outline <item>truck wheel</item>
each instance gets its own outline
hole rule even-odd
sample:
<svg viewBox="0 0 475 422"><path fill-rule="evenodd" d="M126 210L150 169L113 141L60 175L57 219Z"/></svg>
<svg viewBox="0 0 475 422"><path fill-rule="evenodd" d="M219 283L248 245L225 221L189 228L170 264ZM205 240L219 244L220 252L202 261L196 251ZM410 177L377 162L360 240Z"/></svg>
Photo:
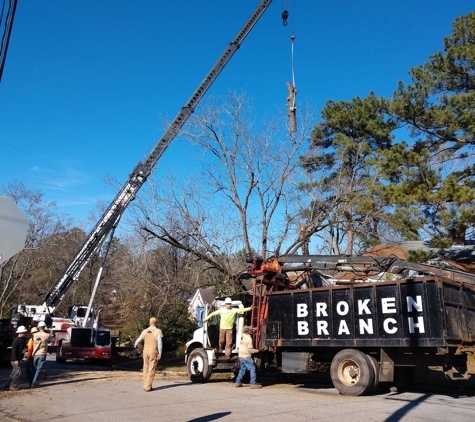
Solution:
<svg viewBox="0 0 475 422"><path fill-rule="evenodd" d="M61 351L61 347L58 346L57 350L56 351L56 362L59 363L65 363L66 361L66 359L61 358L60 351Z"/></svg>
<svg viewBox="0 0 475 422"><path fill-rule="evenodd" d="M333 358L330 369L330 373L332 381L336 389L343 395L359 396L369 393L374 387L375 374L372 366L365 354L358 350L352 349L346 349L337 353Z"/></svg>
<svg viewBox="0 0 475 422"><path fill-rule="evenodd" d="M374 390L378 389L380 383L379 374L379 364L376 358L371 355L367 354L366 357L371 366L372 366L374 374L374 381L373 388ZM370 393L368 391L366 394Z"/></svg>
<svg viewBox="0 0 475 422"><path fill-rule="evenodd" d="M208 381L211 376L212 372L212 368L209 364L206 352L203 348L198 348L193 350L192 351L187 360L187 369L188 375L190 379L193 383L204 383Z"/></svg>

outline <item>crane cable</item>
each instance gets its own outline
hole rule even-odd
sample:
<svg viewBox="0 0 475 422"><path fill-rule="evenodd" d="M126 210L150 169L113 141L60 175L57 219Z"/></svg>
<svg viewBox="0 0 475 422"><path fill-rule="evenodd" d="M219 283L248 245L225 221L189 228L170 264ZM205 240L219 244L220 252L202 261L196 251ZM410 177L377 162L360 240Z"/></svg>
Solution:
<svg viewBox="0 0 475 422"><path fill-rule="evenodd" d="M291 64L292 80L292 84L295 90L296 83L295 85L294 59L294 44L295 36L292 30L291 41Z"/></svg>
<svg viewBox="0 0 475 422"><path fill-rule="evenodd" d="M287 82L287 87L289 94L287 99L288 103L288 111L290 119L290 132L292 133L297 131L296 120L296 96L297 92L295 82L294 57L294 42L295 38L294 31L293 18L292 21L291 46L291 63L292 83ZM283 9L282 15L283 25L286 26L288 25L289 11L284 7L288 6L288 0L283 0Z"/></svg>

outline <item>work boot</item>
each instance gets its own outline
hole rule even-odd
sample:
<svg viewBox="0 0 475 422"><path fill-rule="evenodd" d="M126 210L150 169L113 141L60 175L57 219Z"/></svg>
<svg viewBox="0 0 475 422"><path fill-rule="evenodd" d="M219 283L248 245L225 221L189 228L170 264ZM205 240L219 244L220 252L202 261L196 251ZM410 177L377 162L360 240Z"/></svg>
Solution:
<svg viewBox="0 0 475 422"><path fill-rule="evenodd" d="M241 383L236 383L235 387L237 388L242 387L243 387L243 384Z"/></svg>
<svg viewBox="0 0 475 422"><path fill-rule="evenodd" d="M255 384L253 385L252 386L251 384L250 389L261 389L262 387L262 385L260 384Z"/></svg>

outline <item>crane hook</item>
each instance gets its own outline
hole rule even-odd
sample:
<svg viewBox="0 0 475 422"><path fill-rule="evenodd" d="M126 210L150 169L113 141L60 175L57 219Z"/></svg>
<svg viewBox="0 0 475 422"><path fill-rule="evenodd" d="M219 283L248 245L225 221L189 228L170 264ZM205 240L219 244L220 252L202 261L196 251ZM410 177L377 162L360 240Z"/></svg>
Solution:
<svg viewBox="0 0 475 422"><path fill-rule="evenodd" d="M287 26L288 23L287 20L289 16L289 12L286 10L285 9L282 13L283 26Z"/></svg>

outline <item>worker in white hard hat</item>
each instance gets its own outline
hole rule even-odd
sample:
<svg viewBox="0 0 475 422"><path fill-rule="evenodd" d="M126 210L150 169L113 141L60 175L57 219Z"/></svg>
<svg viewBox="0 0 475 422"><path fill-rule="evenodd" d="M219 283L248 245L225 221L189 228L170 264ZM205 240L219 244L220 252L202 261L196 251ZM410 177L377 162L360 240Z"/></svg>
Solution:
<svg viewBox="0 0 475 422"><path fill-rule="evenodd" d="M232 343L232 337L233 327L238 314L241 314L247 312L253 308L251 307L238 309L232 307L232 301L230 297L226 297L224 302L226 306L217 310L209 314L203 321L206 322L211 318L215 316L220 315L220 325L219 346L221 350L225 350L225 357L229 359L231 357Z"/></svg>
<svg viewBox="0 0 475 422"><path fill-rule="evenodd" d="M33 340L34 344L32 356L33 358L33 366L32 377L30 377L30 387L35 388L39 386L38 379L42 371L43 363L45 362L48 348L51 338L50 334L45 332L46 325L44 321L40 321L38 325L38 332L33 335Z"/></svg>
<svg viewBox="0 0 475 422"><path fill-rule="evenodd" d="M8 389L11 391L16 391L20 389L18 385L21 374L21 361L23 360L26 347L26 343L25 334L28 330L23 326L19 326L16 331L17 337L12 341L11 359L12 371L8 381L4 388Z"/></svg>

